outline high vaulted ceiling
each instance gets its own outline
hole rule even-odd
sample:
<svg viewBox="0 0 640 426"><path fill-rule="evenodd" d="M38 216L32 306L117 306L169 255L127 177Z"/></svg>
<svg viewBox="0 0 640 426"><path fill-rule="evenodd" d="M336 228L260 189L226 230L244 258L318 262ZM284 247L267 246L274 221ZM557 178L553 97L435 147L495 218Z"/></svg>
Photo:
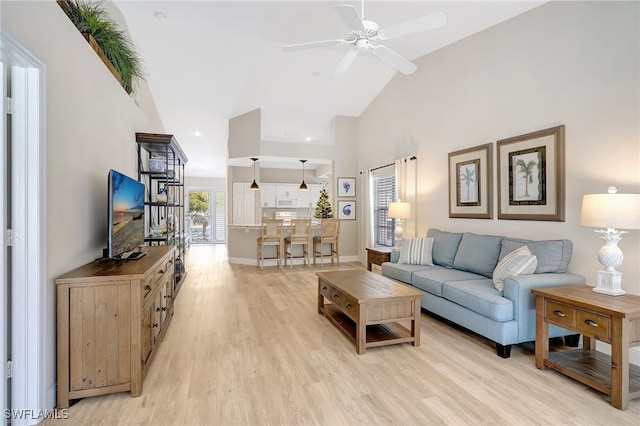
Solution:
<svg viewBox="0 0 640 426"><path fill-rule="evenodd" d="M356 1L154 1L114 0L115 4L121 12L137 49L143 58L148 83L166 131L175 135L189 159L186 169L186 176L222 177L226 175L226 157L229 119L259 108L262 112L262 140L298 143L332 144L331 119L336 115L359 116L396 73L394 69L369 53L359 55L345 74L339 78L332 78L331 73L351 46L340 46L292 52L283 52L284 45L321 40L344 38L350 29L332 7L338 4L352 4L361 13L363 3ZM385 1L367 0L364 4L364 19L376 22L383 28L436 12L444 12L448 22L444 27L385 41L386 46L408 59L413 60L540 5L546 1Z"/></svg>

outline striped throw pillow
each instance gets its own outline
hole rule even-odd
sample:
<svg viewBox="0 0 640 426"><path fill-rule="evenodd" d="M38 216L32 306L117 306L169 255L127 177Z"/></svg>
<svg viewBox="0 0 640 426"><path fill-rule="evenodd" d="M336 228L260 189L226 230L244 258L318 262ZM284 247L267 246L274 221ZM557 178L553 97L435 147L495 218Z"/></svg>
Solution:
<svg viewBox="0 0 640 426"><path fill-rule="evenodd" d="M537 257L531 254L529 248L525 245L513 251L505 256L497 265L493 273L493 284L496 289L500 291L504 291L504 280L510 276L518 275L533 274L537 266Z"/></svg>
<svg viewBox="0 0 640 426"><path fill-rule="evenodd" d="M433 266L432 257L432 250L434 239L432 238L403 238L402 246L400 252L398 263L405 264L424 265Z"/></svg>

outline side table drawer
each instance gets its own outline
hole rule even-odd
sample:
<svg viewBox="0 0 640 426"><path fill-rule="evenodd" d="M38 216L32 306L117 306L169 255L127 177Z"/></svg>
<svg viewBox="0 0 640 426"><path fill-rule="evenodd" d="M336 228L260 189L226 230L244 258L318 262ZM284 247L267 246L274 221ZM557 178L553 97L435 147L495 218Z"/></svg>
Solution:
<svg viewBox="0 0 640 426"><path fill-rule="evenodd" d="M576 315L576 328L578 329L606 339L610 340L611 336L610 332L611 328L611 318L606 316L599 315L588 311L577 310Z"/></svg>
<svg viewBox="0 0 640 426"><path fill-rule="evenodd" d="M385 262L389 261L389 254L385 253L374 253L370 252L369 254L369 258L370 262L379 265Z"/></svg>
<svg viewBox="0 0 640 426"><path fill-rule="evenodd" d="M551 321L573 327L575 326L576 310L575 308L564 304L552 301L547 301L546 306L546 317Z"/></svg>

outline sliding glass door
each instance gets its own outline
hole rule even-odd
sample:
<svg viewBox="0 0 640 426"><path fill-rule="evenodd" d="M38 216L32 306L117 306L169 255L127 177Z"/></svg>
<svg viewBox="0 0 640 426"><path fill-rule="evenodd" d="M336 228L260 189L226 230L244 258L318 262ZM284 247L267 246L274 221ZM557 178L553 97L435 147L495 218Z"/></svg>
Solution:
<svg viewBox="0 0 640 426"><path fill-rule="evenodd" d="M188 193L189 207L187 215L187 231L191 237L191 244L203 244L226 243L225 196L224 190L210 189L189 189Z"/></svg>

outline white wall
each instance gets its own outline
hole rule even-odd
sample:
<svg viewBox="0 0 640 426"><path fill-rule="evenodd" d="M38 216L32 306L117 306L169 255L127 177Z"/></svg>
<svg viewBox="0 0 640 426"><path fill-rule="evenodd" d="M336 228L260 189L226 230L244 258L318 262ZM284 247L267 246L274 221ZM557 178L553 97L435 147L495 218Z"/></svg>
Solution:
<svg viewBox="0 0 640 426"><path fill-rule="evenodd" d="M45 318L47 339L46 344L46 385L50 392L56 380L55 349L55 336L56 312L54 279L60 275L101 256L107 240L107 177L109 169L113 168L137 178L135 131L164 132L146 84L142 84L138 97L141 108L126 93L55 2L50 1L9 2L2 1L2 28L46 65L46 122L42 125L46 132L47 190L46 281L46 307Z"/></svg>
<svg viewBox="0 0 640 426"><path fill-rule="evenodd" d="M640 104L639 65L640 39L638 2L560 2L554 1L417 60L418 71L410 76L397 75L360 116L358 127L358 164L360 169L386 164L404 155L415 154L418 158L418 232L422 234L432 227L448 230L498 234L536 239L569 238L575 243L570 270L585 276L593 285L599 265L596 255L602 242L591 228L578 226L582 194L604 191L611 184L618 186L620 192L640 193ZM447 153L494 141L501 139L559 125L566 125L566 222L514 221L494 220L450 219L448 213ZM626 259L619 269L623 274L623 288L628 292L640 295L640 230L629 233L620 243ZM494 195L497 190L494 167Z"/></svg>

